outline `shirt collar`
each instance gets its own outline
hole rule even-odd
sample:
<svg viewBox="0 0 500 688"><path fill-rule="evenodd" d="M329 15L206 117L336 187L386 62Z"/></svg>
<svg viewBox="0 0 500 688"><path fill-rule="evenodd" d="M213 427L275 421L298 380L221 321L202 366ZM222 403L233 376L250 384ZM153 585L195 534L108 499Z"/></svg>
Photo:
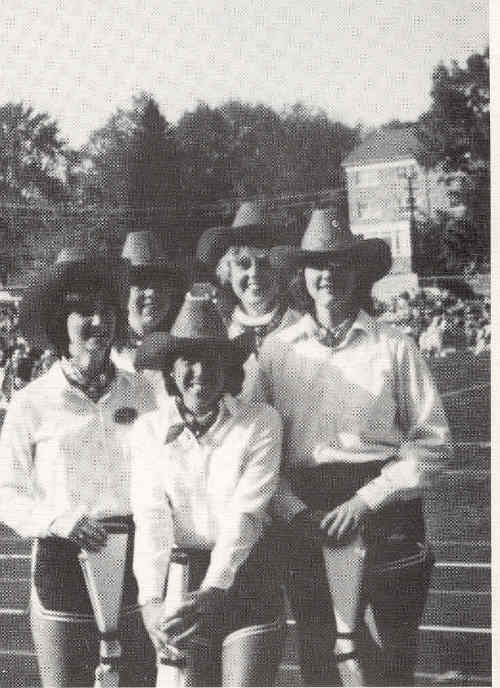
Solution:
<svg viewBox="0 0 500 688"><path fill-rule="evenodd" d="M337 348L342 348L353 339L357 332L363 332L369 335L372 333L375 325L374 319L361 308L359 312L343 340ZM320 337L320 327L312 315L306 312L299 324L301 334L307 338L315 339L319 341Z"/></svg>
<svg viewBox="0 0 500 688"><path fill-rule="evenodd" d="M68 380L63 370L61 359L57 359L45 375L51 377L51 388L65 395L69 394L83 399L90 400L90 398L80 389ZM114 377L109 386L97 403L104 399L108 399L109 395L113 393L122 385L125 376L121 370L117 369Z"/></svg>
<svg viewBox="0 0 500 688"><path fill-rule="evenodd" d="M214 422L203 436L196 440L201 441L209 440L216 433L228 418L234 415L237 411L238 402L229 394L225 394L219 403L219 412ZM161 404L159 410L160 416L167 415L167 421L163 428L161 436L165 445L171 428L176 425L181 424L185 425L185 420L179 410L174 397L170 395L165 402Z"/></svg>

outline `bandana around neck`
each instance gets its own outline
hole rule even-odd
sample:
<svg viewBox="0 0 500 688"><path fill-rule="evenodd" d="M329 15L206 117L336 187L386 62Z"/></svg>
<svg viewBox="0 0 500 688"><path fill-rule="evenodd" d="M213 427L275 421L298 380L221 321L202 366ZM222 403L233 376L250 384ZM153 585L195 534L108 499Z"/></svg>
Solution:
<svg viewBox="0 0 500 688"><path fill-rule="evenodd" d="M63 373L70 384L82 391L94 402L98 401L109 387L116 375L116 369L110 361L102 372L93 377L87 376L74 365L70 359L66 358L61 358L61 366Z"/></svg>
<svg viewBox="0 0 500 688"><path fill-rule="evenodd" d="M251 316L247 314L238 306L235 307L232 318L233 322L240 330L242 334L247 334L252 337L253 352L257 354L264 338L268 334L278 327L281 322L286 308L282 306L278 305L271 311L261 316Z"/></svg>
<svg viewBox="0 0 500 688"><path fill-rule="evenodd" d="M331 329L323 326L315 320L316 327L315 337L324 345L331 348L334 348L340 345L351 328L357 316L357 314L348 317L337 326Z"/></svg>
<svg viewBox="0 0 500 688"><path fill-rule="evenodd" d="M165 441L166 444L171 443L181 435L184 429L189 429L196 439L198 439L203 436L212 426L218 418L221 407L222 399L218 402L217 406L212 409L206 414L200 418L196 418L184 405L180 397L176 397L175 402L183 422L175 423L169 427Z"/></svg>

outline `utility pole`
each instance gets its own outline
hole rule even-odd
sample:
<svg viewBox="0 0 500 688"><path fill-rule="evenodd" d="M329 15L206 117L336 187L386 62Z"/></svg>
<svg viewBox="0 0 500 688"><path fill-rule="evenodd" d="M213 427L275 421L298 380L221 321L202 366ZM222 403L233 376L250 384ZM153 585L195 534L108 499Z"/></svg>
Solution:
<svg viewBox="0 0 500 688"><path fill-rule="evenodd" d="M416 206L414 190L414 182L417 176L415 169L413 167L400 174L407 181L408 189L408 203L407 208L409 211L409 231L411 252L410 267L411 272L415 272L415 259L416 237L416 221L415 223Z"/></svg>

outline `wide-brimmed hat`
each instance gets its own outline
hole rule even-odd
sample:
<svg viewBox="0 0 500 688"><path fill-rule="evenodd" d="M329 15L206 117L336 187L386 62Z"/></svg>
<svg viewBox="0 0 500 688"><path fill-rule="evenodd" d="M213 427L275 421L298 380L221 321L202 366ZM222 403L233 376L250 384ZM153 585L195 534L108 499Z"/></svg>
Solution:
<svg viewBox="0 0 500 688"><path fill-rule="evenodd" d="M122 251L121 256L125 262L127 269L128 284L133 284L137 281L143 281L145 276L153 277L158 281L164 281L174 285L178 284L179 288L184 289L188 280L188 266L186 261L173 260L165 254L159 234L150 230L128 232Z"/></svg>
<svg viewBox="0 0 500 688"><path fill-rule="evenodd" d="M219 261L231 246L248 246L260 248L269 248L284 243L290 239L285 228L269 222L263 204L255 201L243 202L238 210L231 226L220 226L210 228L204 231L199 240L197 247L197 259L203 264L209 266L213 271Z"/></svg>
<svg viewBox="0 0 500 688"><path fill-rule="evenodd" d="M112 303L119 307L119 298L117 290L117 275L119 268L114 262L94 255L86 255L77 260L65 260L55 263L41 276L32 279L27 291L20 304L19 317L19 329L32 345L45 347L54 343L56 334L53 327L56 316L61 310L71 307L72 303L77 304L84 297L103 291Z"/></svg>
<svg viewBox="0 0 500 688"><path fill-rule="evenodd" d="M180 355L199 354L214 354L232 363L238 362L243 363L250 353L248 340L243 336L232 340L228 338L227 331L215 303L208 293L194 288L186 294L184 303L169 333L161 332L155 332L145 336L136 353L135 364L136 368L164 369L168 363Z"/></svg>
<svg viewBox="0 0 500 688"><path fill-rule="evenodd" d="M271 251L271 263L276 267L293 266L297 267L314 266L320 267L329 263L337 263L345 265L351 269L361 271L366 278L374 282L380 279L390 271L392 264L391 249L383 239L375 238L365 239L354 235L348 226L347 222L338 216L333 209L317 209L314 210L299 247L287 246L274 247Z"/></svg>

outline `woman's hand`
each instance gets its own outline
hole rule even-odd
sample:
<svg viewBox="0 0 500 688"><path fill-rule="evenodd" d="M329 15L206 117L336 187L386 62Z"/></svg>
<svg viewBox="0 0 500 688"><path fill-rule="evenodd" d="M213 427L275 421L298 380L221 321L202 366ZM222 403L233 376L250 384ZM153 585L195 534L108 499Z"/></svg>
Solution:
<svg viewBox="0 0 500 688"><path fill-rule="evenodd" d="M353 497L326 514L321 523L321 529L328 538L338 541L345 539L352 535L359 529L371 508L368 505L361 497L354 495Z"/></svg>
<svg viewBox="0 0 500 688"><path fill-rule="evenodd" d="M163 601L155 598L149 601L141 607L142 616L144 624L153 644L157 651L164 650L169 641L168 634L162 629L163 605Z"/></svg>
<svg viewBox="0 0 500 688"><path fill-rule="evenodd" d="M88 516L82 516L75 524L67 537L81 548L91 551L97 552L105 546L107 539L107 534L105 529L101 522Z"/></svg>
<svg viewBox="0 0 500 688"><path fill-rule="evenodd" d="M160 621L161 630L168 637L168 645L181 646L200 629L212 629L218 626L223 609L226 594L224 590L217 588L212 587L195 591L188 595L183 603L171 614Z"/></svg>

